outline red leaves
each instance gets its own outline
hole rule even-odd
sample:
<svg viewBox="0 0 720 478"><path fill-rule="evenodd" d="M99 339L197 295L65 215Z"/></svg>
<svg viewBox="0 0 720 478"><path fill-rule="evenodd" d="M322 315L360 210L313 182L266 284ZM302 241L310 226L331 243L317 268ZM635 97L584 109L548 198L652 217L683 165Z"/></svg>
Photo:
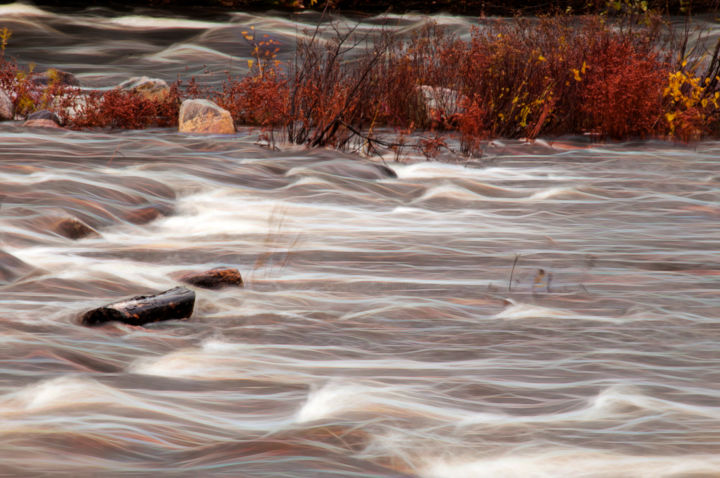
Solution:
<svg viewBox="0 0 720 478"><path fill-rule="evenodd" d="M96 128L141 129L151 127L169 127L177 125L179 99L177 85L173 85L165 100L150 100L141 95L116 89L103 92L92 92L86 95L77 90L67 91L59 106L73 107L77 110L77 114L69 114L65 108L60 108L59 113L67 122L69 126L75 129Z"/></svg>
<svg viewBox="0 0 720 478"><path fill-rule="evenodd" d="M657 53L645 51L626 39L615 37L610 37L590 51L592 62L587 68L587 72L582 80L581 109L585 116L587 128L604 136L619 139L634 137L645 137L664 133L664 126L661 120L663 113L663 89L666 85L670 67L660 60Z"/></svg>
<svg viewBox="0 0 720 478"><path fill-rule="evenodd" d="M263 72L248 76L239 80L229 77L223 85L222 92L215 95L214 99L218 105L230 111L234 121L238 124L267 127L274 127L283 125L287 120L289 93L287 81L281 72L273 66L267 66Z"/></svg>
<svg viewBox="0 0 720 478"><path fill-rule="evenodd" d="M710 130L697 122L709 121L710 115L694 114L691 107L675 111L663 95L672 68L660 50L661 37L656 29L633 26L618 28L599 17L553 17L491 21L472 31L469 39L459 39L431 23L408 40L382 34L361 40L338 30L335 40L316 42L316 33L298 44L293 64L278 62L274 57L278 43L270 39L255 41L255 34L245 36L255 48L248 73L242 77L228 77L220 90L202 89L192 79L183 90L183 97L207 97L228 110L237 124L284 129L290 141L307 145L344 147L351 137L383 125L407 131L417 128L456 131L464 153L477 152L481 140L494 136L534 138L539 135L590 134L619 139L673 134L684 139ZM154 101L118 89L84 95L79 90L55 85L37 87L13 63L0 56L0 86L10 91L20 114L44 107L54 109L72 128L176 126L180 96L178 82L166 100ZM442 144L426 141L418 146L430 155L435 155ZM676 120L671 126L665 118L671 113ZM70 115L69 106L80 112Z"/></svg>

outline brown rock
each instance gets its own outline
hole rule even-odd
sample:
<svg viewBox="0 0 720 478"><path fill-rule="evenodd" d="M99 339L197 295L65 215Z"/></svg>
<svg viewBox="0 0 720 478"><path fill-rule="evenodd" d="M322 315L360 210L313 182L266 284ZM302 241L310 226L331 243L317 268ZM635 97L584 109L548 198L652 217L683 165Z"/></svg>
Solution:
<svg viewBox="0 0 720 478"><path fill-rule="evenodd" d="M119 89L137 94L149 100L157 101L161 101L166 99L169 93L170 89L167 83L163 79L150 78L146 76L142 76L140 77L133 77L117 86Z"/></svg>
<svg viewBox="0 0 720 478"><path fill-rule="evenodd" d="M53 227L54 231L64 237L75 240L87 237L100 235L94 229L78 219L74 218L62 218L55 223Z"/></svg>
<svg viewBox="0 0 720 478"><path fill-rule="evenodd" d="M40 110L32 113L28 115L26 119L29 121L32 120L50 120L54 122L58 125L61 125L61 121L57 114L48 110Z"/></svg>
<svg viewBox="0 0 720 478"><path fill-rule="evenodd" d="M183 287L177 287L155 295L143 296L138 296L91 310L82 315L80 319L83 325L90 326L99 325L111 321L117 321L136 326L152 322L167 320L186 319L192 315L195 299L195 292Z"/></svg>
<svg viewBox="0 0 720 478"><path fill-rule="evenodd" d="M49 69L41 73L33 75L32 80L36 85L48 85L53 84L71 86L79 86L80 84L76 77L72 73L52 68Z"/></svg>
<svg viewBox="0 0 720 478"><path fill-rule="evenodd" d="M31 119L33 120L28 120L23 123L23 126L28 127L53 128L61 128L58 124L52 120L48 119Z"/></svg>
<svg viewBox="0 0 720 478"><path fill-rule="evenodd" d="M188 284L198 287L210 289L218 289L229 286L242 287L243 283L240 272L235 268L226 268L222 267L200 272L190 272L179 277L179 280Z"/></svg>
<svg viewBox="0 0 720 478"><path fill-rule="evenodd" d="M149 223L161 216L164 215L162 211L156 207L152 206L143 208L137 209L124 214L123 218L127 221L133 224L140 225Z"/></svg>
<svg viewBox="0 0 720 478"><path fill-rule="evenodd" d="M189 99L183 101L180 108L179 117L179 132L186 133L223 134L231 134L235 133L235 127L230 113L209 100L199 99Z"/></svg>

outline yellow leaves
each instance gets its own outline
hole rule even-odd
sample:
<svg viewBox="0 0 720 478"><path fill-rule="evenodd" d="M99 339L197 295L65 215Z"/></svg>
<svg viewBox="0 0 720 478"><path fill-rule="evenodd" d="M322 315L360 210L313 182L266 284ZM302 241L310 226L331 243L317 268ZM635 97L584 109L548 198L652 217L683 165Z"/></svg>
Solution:
<svg viewBox="0 0 720 478"><path fill-rule="evenodd" d="M538 57L538 61L545 62L548 60L542 55L539 55Z"/></svg>
<svg viewBox="0 0 720 478"><path fill-rule="evenodd" d="M673 136L677 130L686 135L688 128L697 129L693 124L701 124L705 122L708 115L718 108L720 97L720 92L707 90L711 87L712 81L705 80L684 69L687 63L684 59L679 70L669 73L667 86L663 89L663 96L671 101L671 110L664 115L670 128L670 135Z"/></svg>
<svg viewBox="0 0 720 478"><path fill-rule="evenodd" d="M252 69L254 62L254 60L250 59L248 61L247 59L248 68L251 69Z"/></svg>
<svg viewBox="0 0 720 478"><path fill-rule="evenodd" d="M2 53L3 57L9 38L12 36L12 32L6 27L3 27L3 28L0 32L0 49Z"/></svg>
<svg viewBox="0 0 720 478"><path fill-rule="evenodd" d="M575 81L580 82L582 81L582 75L586 75L585 74L587 70L587 65L585 61L583 61L583 63L580 69L575 69L573 68L570 70L573 74Z"/></svg>

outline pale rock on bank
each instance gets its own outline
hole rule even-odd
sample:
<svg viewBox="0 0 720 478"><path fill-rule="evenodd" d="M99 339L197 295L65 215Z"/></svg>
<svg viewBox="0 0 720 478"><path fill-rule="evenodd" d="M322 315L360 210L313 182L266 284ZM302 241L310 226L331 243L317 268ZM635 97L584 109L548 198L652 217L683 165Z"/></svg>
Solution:
<svg viewBox="0 0 720 478"><path fill-rule="evenodd" d="M128 91L136 94L148 100L156 101L160 101L164 100L168 97L170 89L165 80L154 78L150 78L146 76L142 76L140 77L133 77L117 86L118 88L124 91Z"/></svg>
<svg viewBox="0 0 720 478"><path fill-rule="evenodd" d="M14 119L14 110L12 101L8 95L4 90L0 90L0 121L5 121Z"/></svg>
<svg viewBox="0 0 720 478"><path fill-rule="evenodd" d="M187 99L182 102L179 114L179 132L186 133L227 134L231 134L235 133L235 127L230 112L220 107L211 101L203 99Z"/></svg>

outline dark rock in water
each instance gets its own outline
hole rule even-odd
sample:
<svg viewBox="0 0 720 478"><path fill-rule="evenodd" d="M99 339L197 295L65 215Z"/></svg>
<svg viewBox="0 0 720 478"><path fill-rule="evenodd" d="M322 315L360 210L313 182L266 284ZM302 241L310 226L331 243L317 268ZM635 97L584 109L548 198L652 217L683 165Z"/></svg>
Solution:
<svg viewBox="0 0 720 478"><path fill-rule="evenodd" d="M12 101L8 95L4 90L0 90L0 121L5 121L14 119L14 109Z"/></svg>
<svg viewBox="0 0 720 478"><path fill-rule="evenodd" d="M4 284L12 282L21 277L27 275L34 270L34 268L21 260L10 254L0 250L0 284Z"/></svg>
<svg viewBox="0 0 720 478"><path fill-rule="evenodd" d="M39 74L32 75L31 81L37 85L48 85L53 84L71 86L79 86L80 84L76 77L71 73L53 68L51 68Z"/></svg>
<svg viewBox="0 0 720 478"><path fill-rule="evenodd" d="M54 121L47 119L34 119L32 120L28 120L23 123L23 127L29 127L50 128L60 128L60 126Z"/></svg>
<svg viewBox="0 0 720 478"><path fill-rule="evenodd" d="M193 272L185 274L179 277L179 280L188 284L202 288L213 289L219 289L224 287L233 286L242 287L243 283L240 272L235 268L226 268L217 268L202 272Z"/></svg>
<svg viewBox="0 0 720 478"><path fill-rule="evenodd" d="M58 125L62 124L60 119L57 114L48 110L41 110L32 113L27 116L27 121L38 120L49 120L54 122Z"/></svg>
<svg viewBox="0 0 720 478"><path fill-rule="evenodd" d="M177 287L155 295L135 297L91 310L82 315L81 320L82 324L88 326L100 325L106 322L115 321L137 326L153 322L168 320L185 319L190 317L193 311L195 299L195 292L183 287Z"/></svg>
<svg viewBox="0 0 720 478"><path fill-rule="evenodd" d="M159 217L169 214L171 211L169 207L155 206L149 206L128 212L123 215L123 219L133 224L139 225L146 224L153 221Z"/></svg>
<svg viewBox="0 0 720 478"><path fill-rule="evenodd" d="M391 178L396 178L398 177L396 172L388 166L379 164L375 164L376 169L383 173L386 177Z"/></svg>
<svg viewBox="0 0 720 478"><path fill-rule="evenodd" d="M92 228L78 219L74 218L61 218L53 226L54 231L64 237L75 240L91 236L98 236L99 234Z"/></svg>
<svg viewBox="0 0 720 478"><path fill-rule="evenodd" d="M291 170L290 174L322 173L345 178L350 178L368 180L377 180L389 178L397 178L397 174L388 166L381 164L363 161L340 159L336 160L325 161L298 167Z"/></svg>

